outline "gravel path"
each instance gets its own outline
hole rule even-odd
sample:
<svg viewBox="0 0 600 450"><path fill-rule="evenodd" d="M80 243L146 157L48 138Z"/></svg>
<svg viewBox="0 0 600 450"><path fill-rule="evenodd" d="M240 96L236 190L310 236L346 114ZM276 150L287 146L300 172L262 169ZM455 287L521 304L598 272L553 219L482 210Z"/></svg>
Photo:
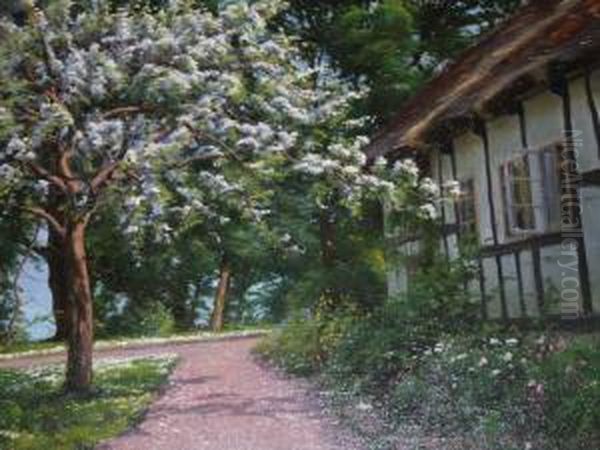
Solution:
<svg viewBox="0 0 600 450"><path fill-rule="evenodd" d="M346 430L342 430L333 418L324 412L317 397L308 384L299 380L290 380L256 363L249 350L258 342L255 338L220 341L136 349L97 351L97 358L121 356L140 356L149 354L178 353L181 359L161 397L150 407L144 419L139 425L122 436L100 445L97 450L335 450L357 450L364 448ZM64 359L63 354L44 357L0 362L0 367L25 367L35 364L54 362Z"/></svg>

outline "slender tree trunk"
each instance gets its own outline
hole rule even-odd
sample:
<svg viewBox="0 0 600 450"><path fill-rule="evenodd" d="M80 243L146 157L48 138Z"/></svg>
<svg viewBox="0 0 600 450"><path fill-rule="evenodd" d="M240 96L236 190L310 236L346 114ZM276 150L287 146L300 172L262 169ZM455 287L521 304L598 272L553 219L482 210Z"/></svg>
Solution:
<svg viewBox="0 0 600 450"><path fill-rule="evenodd" d="M336 245L336 226L334 214L330 209L324 209L320 211L319 221L320 229L321 251L322 264L327 268L331 268L335 265L335 261L337 256Z"/></svg>
<svg viewBox="0 0 600 450"><path fill-rule="evenodd" d="M50 222L46 225L48 230L47 245L44 254L47 263L49 276L48 282L52 297L53 314L56 328L56 332L52 340L57 341L66 341L68 337L69 311L69 299L67 265L66 258L64 252L64 237ZM48 194L48 207L49 211L59 224L64 227L66 218L61 206L65 200L64 195L57 187L51 185ZM55 170L59 171L58 161L55 161Z"/></svg>
<svg viewBox="0 0 600 450"><path fill-rule="evenodd" d="M47 260L49 275L48 281L52 297L52 304L56 330L53 340L58 341L64 341L68 338L69 304L69 295L67 283L67 270L63 241L62 237L50 226L48 233Z"/></svg>
<svg viewBox="0 0 600 450"><path fill-rule="evenodd" d="M326 274L330 275L336 267L337 261L337 230L335 212L334 207L321 210L319 218L321 249L321 263ZM329 276L327 280L327 284L321 292L321 297L316 306L317 310L325 311L332 311L340 304L340 293L335 284L334 278Z"/></svg>
<svg viewBox="0 0 600 450"><path fill-rule="evenodd" d="M224 324L224 314L230 285L231 275L231 268L226 258L224 257L220 266L220 271L219 280L215 297L213 309L211 316L210 323L211 328L214 332L218 332L222 331Z"/></svg>
<svg viewBox="0 0 600 450"><path fill-rule="evenodd" d="M79 393L88 391L91 386L92 380L93 323L93 307L85 248L85 238L86 220L79 220L68 224L64 241L64 252L67 265L67 279L69 298L69 319L68 358L67 362L66 391Z"/></svg>

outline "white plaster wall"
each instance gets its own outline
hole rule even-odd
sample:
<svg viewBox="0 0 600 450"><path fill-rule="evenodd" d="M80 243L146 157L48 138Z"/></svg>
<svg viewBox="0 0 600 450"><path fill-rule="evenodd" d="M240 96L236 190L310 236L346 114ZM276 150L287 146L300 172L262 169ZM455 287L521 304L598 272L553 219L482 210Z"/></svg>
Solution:
<svg viewBox="0 0 600 450"><path fill-rule="evenodd" d="M405 268L397 260L394 254L394 249L392 249L392 254L387 256L386 261L386 270L387 292L389 297L393 297L405 291L407 282L407 276ZM397 237L400 232L399 227L392 227L388 217L390 212L389 206L384 202L383 206L384 222L384 229L385 237L390 243L394 242L394 238Z"/></svg>
<svg viewBox="0 0 600 450"><path fill-rule="evenodd" d="M431 170L431 177L435 183L440 183L442 188L448 181L453 180L452 171L452 167L451 156L444 154L438 149L433 149L429 157L429 162ZM443 205L445 216L445 224L456 224L456 217L453 202L446 194L444 197L444 201L438 205L438 210L441 214L441 208Z"/></svg>
<svg viewBox="0 0 600 450"><path fill-rule="evenodd" d="M546 311L550 314L560 315L565 309L572 306L572 301L569 305L567 301L572 296L565 290L574 288L578 291L573 297L577 298L576 307L581 309L582 301L582 295L578 281L570 282L569 277L578 277L578 268L576 255L565 255L560 245L555 245L541 248L542 275L544 280L545 299ZM572 267L574 270L564 267L566 266Z"/></svg>
<svg viewBox="0 0 600 450"><path fill-rule="evenodd" d="M564 123L562 98L548 91L546 91L528 100L523 103L525 117L527 142L530 150L537 150L548 145L564 141ZM543 205L544 200L544 195L539 177L533 176L532 199L534 205ZM540 208L536 208L535 213L536 226L545 228L547 220L546 212ZM529 158L531 174L540 174L539 161L537 158Z"/></svg>
<svg viewBox="0 0 600 450"><path fill-rule="evenodd" d="M502 309L499 291L498 275L496 261L495 257L484 258L482 262L485 285L487 314L490 319L497 319L502 318Z"/></svg>
<svg viewBox="0 0 600 450"><path fill-rule="evenodd" d="M449 249L449 259L452 260L456 259L459 255L458 241L458 237L456 234L452 234L447 236L448 245Z"/></svg>
<svg viewBox="0 0 600 450"><path fill-rule="evenodd" d="M535 283L533 257L532 253L529 249L528 251L521 251L520 256L521 270L526 311L526 315L529 317L538 317L540 314L537 298L537 293Z"/></svg>
<svg viewBox="0 0 600 450"><path fill-rule="evenodd" d="M465 133L454 141L457 175L458 180L474 178L480 238L481 245L493 245L493 239L488 197L483 141L472 133ZM499 173L501 164L522 150L519 121L516 115L507 115L495 119L487 123L490 151L493 192L495 201L498 236L501 243L507 241ZM523 103L526 120L526 136L531 150L562 140L564 126L561 97L545 91ZM600 188L587 187L582 190L582 211L595 312L600 312L600 277L594 276L600 265ZM597 145L582 77L570 83L574 129L581 130L584 145L580 154L580 166L582 171L600 168L600 160L597 156ZM560 296L560 288L564 270L558 263L561 259L560 246L542 248L542 274L547 295ZM502 310L499 295L496 262L494 258L486 258L483 262L488 315L492 318L500 318ZM521 256L521 271L527 314L534 317L539 315L531 251L522 251ZM513 254L502 257L507 304L510 317L519 317L520 313L516 268ZM451 157L435 150L432 154L432 176L435 181L439 181L438 170L441 160L443 182L453 179ZM406 291L408 284L406 270L402 267L395 267L388 271L388 284L390 295ZM593 73L592 82L596 103L600 106L600 70ZM447 237L451 259L458 255L457 237L452 235ZM446 223L455 223L454 208L450 205L446 205ZM479 284L476 280L469 289L479 295ZM534 187L534 202L538 202L541 192ZM560 304L555 304L551 312L560 314ZM402 250L404 254L413 253L409 247Z"/></svg>
<svg viewBox="0 0 600 450"><path fill-rule="evenodd" d="M522 317L519 294L517 269L514 255L513 253L501 256L501 261L503 269L505 295L508 313L509 318L515 318Z"/></svg>
<svg viewBox="0 0 600 450"><path fill-rule="evenodd" d="M483 144L482 140L474 134L469 132L464 134L456 139L454 143L457 169L457 179L462 180L473 178L474 183L477 217L479 228L480 241L482 245L489 245L494 243L492 231L488 198L486 174L485 169L485 158Z"/></svg>
<svg viewBox="0 0 600 450"><path fill-rule="evenodd" d="M387 272L387 281L388 297L394 297L406 292L407 286L407 274L405 268L401 265L397 265L397 266L389 268Z"/></svg>
<svg viewBox="0 0 600 450"><path fill-rule="evenodd" d="M439 178L440 174L439 165L441 161L441 152L436 149L432 149L428 157L430 170L430 177L435 183L439 183ZM442 204L437 204L436 208L441 218Z"/></svg>
<svg viewBox="0 0 600 450"><path fill-rule="evenodd" d="M587 96L584 77L579 77L571 82L569 87L570 91L572 115L573 126L575 134L576 147L578 151L578 164L581 172L600 168L600 159L598 155L598 143L597 143ZM592 89L596 91L596 106L600 108L600 77L600 72L596 72L592 78Z"/></svg>
<svg viewBox="0 0 600 450"><path fill-rule="evenodd" d="M500 174L501 166L506 162L514 158L523 152L520 130L519 118L515 115L506 115L490 121L486 124L489 142L490 152L490 161L498 235L499 243L507 242L508 237L505 220L505 214L502 193L502 188Z"/></svg>
<svg viewBox="0 0 600 450"><path fill-rule="evenodd" d="M581 192L582 202L582 218L586 248L586 253L590 279L594 312L600 314L600 276L597 275L600 268L600 187L593 187L584 187Z"/></svg>
<svg viewBox="0 0 600 450"><path fill-rule="evenodd" d="M452 167L452 159L451 155L447 154L441 154L440 152L442 171L442 177L443 183L453 180ZM446 216L446 224L455 224L457 220L455 212L454 204L452 200L448 199L445 204Z"/></svg>
<svg viewBox="0 0 600 450"><path fill-rule="evenodd" d="M555 142L563 139L564 127L562 104L562 99L558 96L547 91L523 102L523 106L526 120L526 132L528 145L532 150Z"/></svg>

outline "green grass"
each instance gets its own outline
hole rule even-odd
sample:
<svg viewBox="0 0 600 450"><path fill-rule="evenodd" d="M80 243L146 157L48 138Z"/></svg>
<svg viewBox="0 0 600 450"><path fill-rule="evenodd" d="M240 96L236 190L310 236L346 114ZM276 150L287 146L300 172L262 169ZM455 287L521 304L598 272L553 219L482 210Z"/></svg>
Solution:
<svg viewBox="0 0 600 450"><path fill-rule="evenodd" d="M16 342L9 345L4 344L0 343L0 354L5 354L38 350L44 350L56 347L60 343L54 342L42 341L44 342Z"/></svg>
<svg viewBox="0 0 600 450"><path fill-rule="evenodd" d="M144 345L147 340L146 345L156 344L156 340L167 341L171 339L175 341L195 338L200 340L212 337L227 337L228 334L234 335L236 333L259 331L269 331L273 325L266 324L263 326L257 324L255 325L227 325L223 331L219 333L214 333L207 329L200 329L174 333L167 336L110 336L100 338L96 340L94 345L98 348L120 347L139 344ZM26 356L34 356L39 353L40 354L51 352L59 352L64 350L64 344L60 342L45 342L16 342L9 345L0 343L0 359L7 356L13 357Z"/></svg>
<svg viewBox="0 0 600 450"><path fill-rule="evenodd" d="M61 389L63 378L61 365L26 371L0 370L0 449L23 450L28 449L61 450L78 449L91 449L100 441L120 434L136 422L148 406L159 387L165 382L175 363L175 357L169 357L101 362L95 369L94 393L86 397L65 396Z"/></svg>
<svg viewBox="0 0 600 450"><path fill-rule="evenodd" d="M252 331L257 330L261 331L265 330L269 330L273 328L273 324L269 322L257 322L259 323L247 324L239 324L235 323L231 324L225 324L223 332L244 331Z"/></svg>

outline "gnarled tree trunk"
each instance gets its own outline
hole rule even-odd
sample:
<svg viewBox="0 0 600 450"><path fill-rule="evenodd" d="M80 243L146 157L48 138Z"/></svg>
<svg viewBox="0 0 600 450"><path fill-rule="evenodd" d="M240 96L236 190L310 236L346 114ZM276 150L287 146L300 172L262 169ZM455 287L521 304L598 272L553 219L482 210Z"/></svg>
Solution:
<svg viewBox="0 0 600 450"><path fill-rule="evenodd" d="M69 326L67 372L66 377L66 389L70 392L87 392L91 386L92 380L93 323L93 307L85 248L85 238L86 220L80 219L68 224L66 228L63 248L66 264L66 268L69 304Z"/></svg>
<svg viewBox="0 0 600 450"><path fill-rule="evenodd" d="M211 316L210 323L211 328L214 332L218 332L222 331L224 324L224 314L230 285L231 275L231 269L226 257L223 257L220 268L219 280L215 297L213 309Z"/></svg>

